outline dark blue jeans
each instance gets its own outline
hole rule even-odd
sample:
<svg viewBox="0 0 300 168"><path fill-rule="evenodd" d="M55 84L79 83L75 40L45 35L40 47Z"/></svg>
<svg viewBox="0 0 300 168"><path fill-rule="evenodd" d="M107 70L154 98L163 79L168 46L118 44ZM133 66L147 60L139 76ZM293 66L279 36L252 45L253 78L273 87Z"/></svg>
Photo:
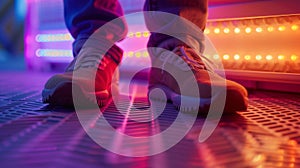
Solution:
<svg viewBox="0 0 300 168"><path fill-rule="evenodd" d="M74 56L76 56L87 39L91 34L103 25L108 22L123 15L123 11L118 0L64 0L64 4L65 20L67 27L70 32L75 40L73 44L73 48ZM181 15L187 9L196 9L203 13L204 17L199 16L206 19L199 24L195 23L200 29L204 30L206 21L207 5L207 0L146 0L144 7L144 11L159 11L171 13L177 15ZM112 32L106 32L109 33L113 33L115 37L121 38L126 37L127 31L127 26L125 20L118 24L119 27ZM169 37L168 36L156 33L153 33L150 38L149 42L150 46L154 46L161 41ZM150 24L164 24L162 23L156 23L150 20L146 20L147 26L151 22ZM102 37L106 37L105 33Z"/></svg>

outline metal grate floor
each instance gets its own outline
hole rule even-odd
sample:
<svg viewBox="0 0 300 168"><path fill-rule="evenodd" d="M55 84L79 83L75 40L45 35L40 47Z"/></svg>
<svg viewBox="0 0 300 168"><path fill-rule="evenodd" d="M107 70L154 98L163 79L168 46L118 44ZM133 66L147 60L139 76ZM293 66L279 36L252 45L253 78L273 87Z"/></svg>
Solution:
<svg viewBox="0 0 300 168"><path fill-rule="evenodd" d="M255 91L250 94L250 106L248 111L230 115L224 116L211 137L203 143L198 143L198 137L205 119L199 118L184 139L167 151L157 155L146 157L125 157L110 152L102 148L91 139L85 132L79 122L76 114L72 110L56 108L51 108L41 103L40 91L50 74L12 73L0 73L0 167L119 167L246 167L300 167L300 95ZM168 104L165 110L158 119L151 123L147 122L138 124L133 121L127 121L124 133L134 136L145 136L154 134L167 128L177 116L175 108ZM124 127L124 116L114 112L116 107L109 105L105 112L105 117L114 128ZM140 97L134 100L135 108L129 108L131 113L148 117L144 114L149 114L149 105L146 98ZM135 152L150 150L148 146L137 148ZM110 137L113 144L119 141L114 137Z"/></svg>

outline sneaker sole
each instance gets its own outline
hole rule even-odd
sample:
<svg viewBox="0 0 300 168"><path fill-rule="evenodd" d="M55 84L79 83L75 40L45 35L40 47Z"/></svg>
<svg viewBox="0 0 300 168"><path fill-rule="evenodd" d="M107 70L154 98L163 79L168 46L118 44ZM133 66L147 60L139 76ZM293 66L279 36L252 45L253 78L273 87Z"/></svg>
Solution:
<svg viewBox="0 0 300 168"><path fill-rule="evenodd" d="M174 106L179 110L182 112L193 112L197 111L202 113L203 114L207 114L210 108L211 103L212 99L210 98L198 98L187 96L183 96L176 93L166 86L162 85L154 85L149 88L149 89L148 96L151 100L163 102L165 100L162 100L161 96L151 95L149 95L150 92L154 89L160 89L164 92L166 96L168 101L171 101ZM247 105L248 99L239 94L235 93L237 92L232 92L228 90L227 95L231 101L225 101L223 112L228 114L239 111L246 111L247 109ZM183 99L185 101L180 101ZM199 105L199 107L196 106Z"/></svg>
<svg viewBox="0 0 300 168"><path fill-rule="evenodd" d="M81 104L86 106L91 103L96 104L97 104L101 107L106 105L108 102L110 97L107 91L102 91L95 93L86 92L79 86L70 82L65 82L56 86L55 88L51 89L43 89L42 94L42 99L43 103L48 103L52 105L59 106L70 107L74 107L73 98L73 91L77 91L75 93L79 99L78 102L84 102ZM76 87L73 89L72 91L72 87ZM96 99L94 98L95 96L96 94Z"/></svg>
<svg viewBox="0 0 300 168"><path fill-rule="evenodd" d="M151 100L163 102L165 100L162 100L161 96L151 94L150 96L149 94L150 92L155 89L159 89L163 91L165 94L168 101L172 102L172 103L176 108L182 112L187 112L203 111L207 111L211 102L211 99L209 98L198 98L187 96L183 96L176 93L170 89L166 86L162 85L155 85L149 88L148 96Z"/></svg>

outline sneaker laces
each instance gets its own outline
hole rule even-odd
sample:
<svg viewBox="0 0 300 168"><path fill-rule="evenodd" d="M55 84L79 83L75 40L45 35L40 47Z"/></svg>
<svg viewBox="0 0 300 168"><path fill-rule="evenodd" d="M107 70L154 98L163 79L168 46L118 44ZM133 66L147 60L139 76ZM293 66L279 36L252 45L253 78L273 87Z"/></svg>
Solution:
<svg viewBox="0 0 300 168"><path fill-rule="evenodd" d="M177 46L170 52L163 52L161 57L159 58L163 61L161 73L162 71L162 74L165 69L165 65L168 63L170 63L185 71L192 69L197 71L198 70L208 70L213 71L214 67L214 63L209 59L203 55L195 52L192 48L190 48L183 46ZM188 52L191 54L192 58L189 57L187 53ZM176 56L173 54L176 53ZM205 63L203 62L206 61Z"/></svg>
<svg viewBox="0 0 300 168"><path fill-rule="evenodd" d="M83 49L80 54L81 55L78 55L76 59L76 63L74 69L75 70L79 69L80 68L92 68L99 69L103 70L106 67L107 63L107 58L102 55L100 51L93 49Z"/></svg>

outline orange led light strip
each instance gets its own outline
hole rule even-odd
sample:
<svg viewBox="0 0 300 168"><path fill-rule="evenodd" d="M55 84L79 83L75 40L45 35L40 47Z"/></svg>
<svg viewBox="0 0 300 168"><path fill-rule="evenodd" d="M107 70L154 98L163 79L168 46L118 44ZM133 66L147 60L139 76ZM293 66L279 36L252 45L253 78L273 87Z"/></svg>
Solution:
<svg viewBox="0 0 300 168"><path fill-rule="evenodd" d="M249 61L262 61L260 60L271 61L275 60L284 61L296 61L300 60L300 57L294 54L290 55L291 56L283 55L275 55L277 56L271 55L259 55L261 54L253 55L245 55L235 54L231 55L227 54L225 54L221 56L222 60L227 61L233 60L236 61L244 60ZM132 51L127 51L129 52L124 52L124 56L126 57L133 58L145 58L149 57L149 53L146 51L140 51L136 52ZM212 58L216 60L220 59L220 56L218 55L214 55ZM206 57L210 57L212 56L208 56Z"/></svg>
<svg viewBox="0 0 300 168"><path fill-rule="evenodd" d="M238 54L232 55L225 54L222 56L222 60L226 61L230 61L232 60L237 61L242 60L251 61L255 60L256 61L263 61L261 60L270 61L278 60L281 61L298 61L300 60L299 56L298 56L294 54L290 56L280 55L276 56L270 55L262 56L264 55L253 55L255 56L248 55L242 56ZM213 58L215 59L219 59L219 57L214 56Z"/></svg>
<svg viewBox="0 0 300 168"><path fill-rule="evenodd" d="M245 32L246 34L255 33L270 32L270 33L275 31L282 32L286 31L287 30L297 31L300 30L300 26L296 24L291 24L293 25L284 26L286 25L276 26L267 26L261 27L263 26L253 27L247 27L243 28L239 27L233 27L231 28L227 27L223 28L219 27L215 28L210 27L210 26L205 29L204 34L206 34L207 35L212 33L217 34L222 34L220 33L227 34L233 33L235 34L239 34ZM127 37L130 38L147 38L150 36L150 32L146 31L144 32L132 32L128 33Z"/></svg>
<svg viewBox="0 0 300 168"><path fill-rule="evenodd" d="M148 38L150 36L150 32L148 31L141 32L139 31L137 32L129 32L127 36L129 38Z"/></svg>
<svg viewBox="0 0 300 168"><path fill-rule="evenodd" d="M300 30L300 16L299 14L296 14L292 15L285 15L273 16L269 16L250 18L223 19L209 20L207 24L207 29L203 32L206 34L228 34L232 33L235 34L246 33L244 34L256 33L269 32L269 33L277 31L278 32L292 31L296 31Z"/></svg>
<svg viewBox="0 0 300 168"><path fill-rule="evenodd" d="M297 14L295 15L269 16L264 17L250 18L244 18L216 20L208 20L206 31L205 29L204 34L217 34L215 35L222 34L239 34L243 33L247 34L268 32L270 33L275 32L296 31L300 31L300 15ZM147 38L151 35L149 31L143 31L145 32L138 31L140 32L132 32L128 33L127 38Z"/></svg>
<svg viewBox="0 0 300 168"><path fill-rule="evenodd" d="M229 27L223 28L214 28L213 30L214 34L222 34L220 33L228 34L233 33L238 34L244 32L248 34L256 32L256 33L269 32L273 32L276 30L278 30L280 32L286 31L287 30L287 26L285 26L281 25L283 26L278 26L277 29L273 26L269 26L264 28L262 27L250 28L252 27L241 28L237 27L233 28L227 28ZM127 37L130 38L147 38L150 36L150 32L130 32ZM295 31L300 30L298 25L294 24L296 25L293 25L289 26L290 30ZM210 29L209 27L205 29L204 34L211 34L211 27Z"/></svg>
<svg viewBox="0 0 300 168"><path fill-rule="evenodd" d="M124 56L127 57L132 58L130 57L141 58L145 58L149 57L149 53L146 51L137 52L131 51L127 51L129 52L124 52Z"/></svg>
<svg viewBox="0 0 300 168"><path fill-rule="evenodd" d="M241 28L237 27L233 28L224 27L226 28L214 28L213 31L214 34L222 34L220 33L228 34L232 33L237 34L241 34L239 33L245 32L246 34L255 33L269 32L273 32L276 30L280 31L278 32L283 32L287 30L288 28L289 27L283 25L281 26L277 26L277 28L274 26L262 27L250 28L252 27ZM290 30L295 31L299 30L299 26L295 24L296 25L293 25L289 26ZM212 33L211 28L208 27L203 33L207 35Z"/></svg>

